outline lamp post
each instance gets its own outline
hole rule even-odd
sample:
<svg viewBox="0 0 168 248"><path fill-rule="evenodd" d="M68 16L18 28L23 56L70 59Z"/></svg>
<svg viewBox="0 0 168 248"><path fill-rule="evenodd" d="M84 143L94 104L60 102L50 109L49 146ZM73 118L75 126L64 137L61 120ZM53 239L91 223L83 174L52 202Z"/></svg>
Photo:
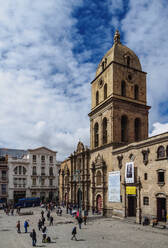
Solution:
<svg viewBox="0 0 168 248"><path fill-rule="evenodd" d="M76 170L76 173L74 175L74 180L77 181L76 179L78 178L79 186L79 190L78 188L79 196L78 194L79 200L79 216L83 215L82 214L82 207L81 209L82 201L81 186L80 174L80 170Z"/></svg>

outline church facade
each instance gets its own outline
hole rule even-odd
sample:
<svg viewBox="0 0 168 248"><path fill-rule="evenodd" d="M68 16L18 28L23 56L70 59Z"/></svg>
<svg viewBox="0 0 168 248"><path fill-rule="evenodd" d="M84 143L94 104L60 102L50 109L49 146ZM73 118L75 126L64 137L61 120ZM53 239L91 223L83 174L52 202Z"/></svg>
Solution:
<svg viewBox="0 0 168 248"><path fill-rule="evenodd" d="M60 181L60 200L75 204L79 203L79 190L81 191L82 207L88 209L95 209L107 216L118 216L124 218L130 216L135 216L139 224L144 216L151 218L156 217L160 220L165 220L167 215L168 179L167 175L168 141L168 133L148 138L148 115L150 107L147 105L146 94L146 72L143 72L139 59L133 51L120 43L120 33L116 31L112 48L106 53L97 68L95 79L91 82L92 94L91 92L92 100L91 112L89 113L90 123L90 149L86 149L80 141L78 145L77 151L61 164ZM65 182L65 169L68 168L68 178ZM75 178L76 173L80 174L78 182Z"/></svg>

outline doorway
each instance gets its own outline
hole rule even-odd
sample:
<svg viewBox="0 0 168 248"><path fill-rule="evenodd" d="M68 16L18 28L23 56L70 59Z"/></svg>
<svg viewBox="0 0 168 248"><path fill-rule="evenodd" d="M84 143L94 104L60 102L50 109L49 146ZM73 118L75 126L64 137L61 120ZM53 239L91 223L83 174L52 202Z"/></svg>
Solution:
<svg viewBox="0 0 168 248"><path fill-rule="evenodd" d="M102 210L102 199L101 195L97 195L96 202L96 209L99 214Z"/></svg>
<svg viewBox="0 0 168 248"><path fill-rule="evenodd" d="M164 198L157 198L157 217L158 221L166 221L166 199Z"/></svg>
<svg viewBox="0 0 168 248"><path fill-rule="evenodd" d="M136 196L128 196L128 216L131 217L135 217L136 215Z"/></svg>

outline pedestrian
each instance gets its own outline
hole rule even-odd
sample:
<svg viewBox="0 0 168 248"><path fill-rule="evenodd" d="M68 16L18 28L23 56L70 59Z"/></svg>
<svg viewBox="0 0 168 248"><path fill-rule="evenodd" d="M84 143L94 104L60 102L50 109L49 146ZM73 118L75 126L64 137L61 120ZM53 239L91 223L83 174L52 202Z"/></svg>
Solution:
<svg viewBox="0 0 168 248"><path fill-rule="evenodd" d="M39 232L42 228L42 222L40 218L38 222L38 226Z"/></svg>
<svg viewBox="0 0 168 248"><path fill-rule="evenodd" d="M80 215L78 218L79 229L81 229L82 221L82 217Z"/></svg>
<svg viewBox="0 0 168 248"><path fill-rule="evenodd" d="M77 235L77 229L75 225L72 230L72 235L71 239L72 241L74 237L77 242L76 233Z"/></svg>
<svg viewBox="0 0 168 248"><path fill-rule="evenodd" d="M47 216L47 220L51 219L50 218L50 211L48 211Z"/></svg>
<svg viewBox="0 0 168 248"><path fill-rule="evenodd" d="M47 233L47 229L45 225L42 229L42 242L45 243L46 241Z"/></svg>
<svg viewBox="0 0 168 248"><path fill-rule="evenodd" d="M17 228L17 232L20 233L21 233L20 226L20 221L18 221L16 226Z"/></svg>
<svg viewBox="0 0 168 248"><path fill-rule="evenodd" d="M35 229L34 228L30 234L31 239L32 237L32 246L36 246L36 242L37 242Z"/></svg>
<svg viewBox="0 0 168 248"><path fill-rule="evenodd" d="M27 229L29 226L29 224L27 220L26 219L24 223L25 233L27 233Z"/></svg>
<svg viewBox="0 0 168 248"><path fill-rule="evenodd" d="M48 225L53 225L53 218L54 217L50 216L50 224Z"/></svg>
<svg viewBox="0 0 168 248"><path fill-rule="evenodd" d="M41 214L42 219L44 216L44 211L42 209Z"/></svg>
<svg viewBox="0 0 168 248"><path fill-rule="evenodd" d="M84 222L84 225L86 225L87 217L85 214L83 218Z"/></svg>
<svg viewBox="0 0 168 248"><path fill-rule="evenodd" d="M14 208L12 208L11 210L11 214L13 217L14 213Z"/></svg>
<svg viewBox="0 0 168 248"><path fill-rule="evenodd" d="M43 215L42 220L42 224L44 227L45 221L45 217Z"/></svg>

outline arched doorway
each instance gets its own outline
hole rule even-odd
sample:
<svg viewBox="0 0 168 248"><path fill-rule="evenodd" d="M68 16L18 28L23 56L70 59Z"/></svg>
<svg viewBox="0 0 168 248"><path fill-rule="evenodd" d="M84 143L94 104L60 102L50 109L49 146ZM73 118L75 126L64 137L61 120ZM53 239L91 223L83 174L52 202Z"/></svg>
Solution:
<svg viewBox="0 0 168 248"><path fill-rule="evenodd" d="M166 221L166 198L164 197L157 197L157 217L158 221Z"/></svg>
<svg viewBox="0 0 168 248"><path fill-rule="evenodd" d="M78 189L77 196L77 203L79 208L81 208L82 204L82 193L81 189Z"/></svg>
<svg viewBox="0 0 168 248"><path fill-rule="evenodd" d="M101 195L97 195L96 200L96 208L98 212L101 212L102 210L102 199Z"/></svg>

